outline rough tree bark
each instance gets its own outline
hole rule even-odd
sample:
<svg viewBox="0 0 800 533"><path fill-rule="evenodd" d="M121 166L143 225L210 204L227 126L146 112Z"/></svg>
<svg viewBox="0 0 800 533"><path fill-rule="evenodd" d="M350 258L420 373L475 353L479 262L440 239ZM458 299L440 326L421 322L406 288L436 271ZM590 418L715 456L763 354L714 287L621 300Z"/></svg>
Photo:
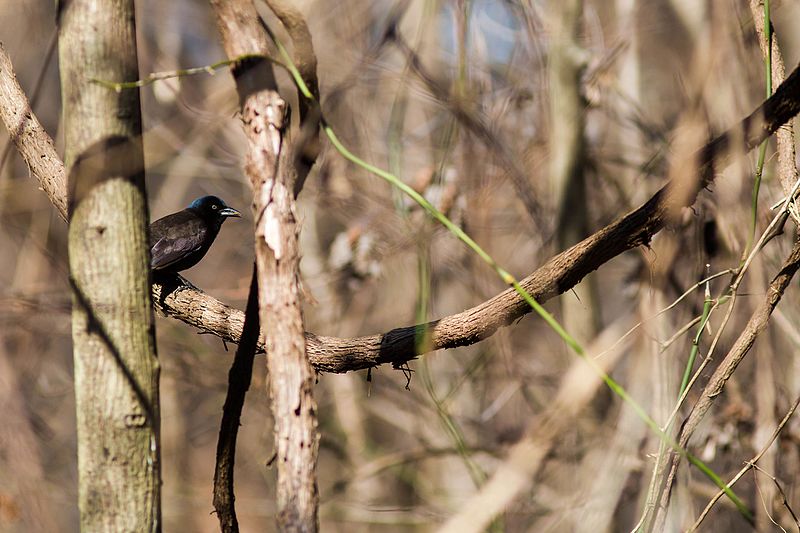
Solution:
<svg viewBox="0 0 800 533"><path fill-rule="evenodd" d="M241 113L248 144L244 169L254 191L255 247L258 276L260 318L266 346L271 406L273 416L278 478L277 486L278 526L282 531L316 531L318 527L316 468L319 438L317 429L316 404L313 396L314 372L307 358L299 285L299 248L294 189L297 174L294 170L293 157L283 135L288 128L286 104L278 93L271 65L264 57L240 61L233 70L242 109ZM251 0L212 1L226 54L232 59L248 55L268 55L268 37Z"/></svg>
<svg viewBox="0 0 800 533"><path fill-rule="evenodd" d="M117 93L94 83L91 79L128 81L138 79L133 0L73 0L62 4L59 14L60 64L68 177L69 249L70 280L73 294L73 332L78 440L79 500L82 531L160 531L160 493L158 375L148 264L147 214L138 89Z"/></svg>

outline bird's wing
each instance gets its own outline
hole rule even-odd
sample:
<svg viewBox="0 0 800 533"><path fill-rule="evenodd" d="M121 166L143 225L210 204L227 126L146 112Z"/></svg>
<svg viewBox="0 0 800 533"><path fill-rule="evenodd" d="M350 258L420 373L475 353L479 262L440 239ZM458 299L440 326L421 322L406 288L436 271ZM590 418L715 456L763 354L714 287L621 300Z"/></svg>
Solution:
<svg viewBox="0 0 800 533"><path fill-rule="evenodd" d="M151 268L155 270L166 268L202 247L205 239L206 225L201 219L191 212L185 210L164 217L152 223L150 227Z"/></svg>

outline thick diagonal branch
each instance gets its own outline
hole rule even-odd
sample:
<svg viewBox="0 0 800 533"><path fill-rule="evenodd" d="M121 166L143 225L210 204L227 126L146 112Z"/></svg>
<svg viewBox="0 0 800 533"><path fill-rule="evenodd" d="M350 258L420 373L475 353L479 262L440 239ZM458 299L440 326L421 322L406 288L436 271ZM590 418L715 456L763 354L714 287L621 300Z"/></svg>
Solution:
<svg viewBox="0 0 800 533"><path fill-rule="evenodd" d="M398 328L382 334L353 338L322 337L306 332L307 350L310 362L318 371L343 372L362 369L386 363L400 364L421 355L415 346L415 335L420 327L433 331L433 342L424 345L431 350L470 345L491 336L498 328L508 325L531 311L515 291L507 290L468 310L422 325ZM664 226L666 200L669 195L669 183L641 206L565 251L555 256L524 279L522 285L540 302L569 290L584 277L621 253L646 243ZM161 314L177 319L228 341L239 342L245 314L192 287L182 287L176 282L153 286L154 299ZM800 68L796 68L774 95L729 132L710 142L697 153L709 171L715 154L724 153L733 138L746 138L743 149L750 150L800 111ZM31 171L55 205L65 202L57 190L45 186L51 175L40 173L45 170L31 165ZM692 204L700 187L708 185L714 178L713 172L706 171L695 192L686 198L685 206ZM6 88L14 74L6 68L0 71L0 88ZM7 119L6 105L0 101L0 113L8 128L13 127ZM17 101L25 101L24 93L18 92L11 97ZM36 150L21 138L24 150Z"/></svg>
<svg viewBox="0 0 800 533"><path fill-rule="evenodd" d="M0 117L8 130L10 138L25 161L30 171L34 175L63 220L67 221L67 182L64 164L55 149L53 141L36 117L15 76L10 58L0 42Z"/></svg>

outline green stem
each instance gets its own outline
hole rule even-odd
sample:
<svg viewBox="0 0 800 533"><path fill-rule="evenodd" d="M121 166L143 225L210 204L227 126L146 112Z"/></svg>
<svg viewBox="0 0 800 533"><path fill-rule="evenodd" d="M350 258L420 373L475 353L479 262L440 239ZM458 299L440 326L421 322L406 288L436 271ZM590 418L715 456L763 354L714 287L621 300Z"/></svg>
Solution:
<svg viewBox="0 0 800 533"><path fill-rule="evenodd" d="M763 173L767 144L768 140L764 140L759 147L759 151L752 194L751 215L751 230L747 245L746 252L750 249L754 240L756 231L758 207L758 199ZM772 38L769 0L764 0L764 24L765 48L766 52L765 56L766 98L772 96L773 89L772 82Z"/></svg>
<svg viewBox="0 0 800 533"><path fill-rule="evenodd" d="M692 346L679 390L678 398L680 399L685 391L690 379L695 360L699 349L700 338L706 326L710 315L710 311L713 306L713 301L710 294L709 284L707 282L705 290L705 298L702 316L695 336L692 341Z"/></svg>

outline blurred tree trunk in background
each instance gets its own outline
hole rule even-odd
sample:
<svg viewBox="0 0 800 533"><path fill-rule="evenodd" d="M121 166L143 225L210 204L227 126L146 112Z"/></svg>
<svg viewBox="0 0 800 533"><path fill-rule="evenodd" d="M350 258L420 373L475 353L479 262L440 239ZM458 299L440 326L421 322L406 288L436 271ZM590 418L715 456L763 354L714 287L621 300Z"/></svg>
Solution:
<svg viewBox="0 0 800 533"><path fill-rule="evenodd" d="M558 250L567 249L590 234L585 175L585 116L586 104L581 92L581 78L585 67L587 55L580 45L580 33L583 9L583 0L552 0L552 37L549 61L550 89L550 167L557 212L556 238ZM565 329L582 342L588 342L598 333L599 325L596 279L593 274L588 276L568 294L561 299Z"/></svg>
<svg viewBox="0 0 800 533"><path fill-rule="evenodd" d="M116 92L91 80L130 81L138 78L133 0L73 0L60 6L60 65L66 145L65 159L69 177L69 261L73 298L73 333L78 435L79 502L82 531L160 531L160 495L158 375L148 269L147 212L138 89Z"/></svg>

